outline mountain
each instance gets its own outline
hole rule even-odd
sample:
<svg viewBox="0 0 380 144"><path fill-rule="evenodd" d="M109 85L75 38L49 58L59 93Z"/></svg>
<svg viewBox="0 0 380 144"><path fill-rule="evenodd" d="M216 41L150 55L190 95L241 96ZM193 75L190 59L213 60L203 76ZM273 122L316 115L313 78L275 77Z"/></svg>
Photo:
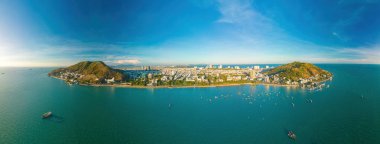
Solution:
<svg viewBox="0 0 380 144"><path fill-rule="evenodd" d="M54 70L48 74L49 76L58 77L62 79L73 81L83 84L87 83L88 84L95 84L106 83L106 79L110 79L114 78L115 83L116 82L123 81L125 78L125 76L121 70L114 69L106 65L104 62L100 61L84 61L68 67L66 68L61 68Z"/></svg>
<svg viewBox="0 0 380 144"><path fill-rule="evenodd" d="M265 72L263 73L269 76L277 76L280 78L284 78L284 76L286 80L297 81L301 79L312 79L316 81L321 81L329 78L333 75L331 73L316 66L310 63L297 62L294 62L287 64L276 67Z"/></svg>

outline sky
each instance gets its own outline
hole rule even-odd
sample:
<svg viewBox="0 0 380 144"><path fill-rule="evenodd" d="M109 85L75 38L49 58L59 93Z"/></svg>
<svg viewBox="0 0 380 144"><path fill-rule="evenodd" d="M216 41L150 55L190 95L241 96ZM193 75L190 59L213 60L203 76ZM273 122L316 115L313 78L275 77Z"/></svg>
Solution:
<svg viewBox="0 0 380 144"><path fill-rule="evenodd" d="M100 60L112 65L167 65L190 64L280 64L295 61L301 61L315 63L361 63L380 64L380 0L290 0L286 1L280 0L182 0L178 1L166 0L0 0L0 66L66 66L82 61L91 61Z"/></svg>

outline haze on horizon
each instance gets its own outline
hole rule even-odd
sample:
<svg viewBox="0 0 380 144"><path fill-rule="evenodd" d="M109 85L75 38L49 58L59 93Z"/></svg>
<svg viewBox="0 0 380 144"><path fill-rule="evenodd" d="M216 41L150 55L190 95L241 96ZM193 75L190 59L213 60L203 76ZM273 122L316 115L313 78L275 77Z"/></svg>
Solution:
<svg viewBox="0 0 380 144"><path fill-rule="evenodd" d="M150 64L154 65L165 64L240 64L285 63L293 61L302 61L314 63L380 63L380 1L374 0L327 0L319 1L307 0L303 1L249 0L185 0L181 1L159 0L105 0L51 0L41 1L1 0L0 5L0 66L63 66L86 60L100 60L110 64Z"/></svg>

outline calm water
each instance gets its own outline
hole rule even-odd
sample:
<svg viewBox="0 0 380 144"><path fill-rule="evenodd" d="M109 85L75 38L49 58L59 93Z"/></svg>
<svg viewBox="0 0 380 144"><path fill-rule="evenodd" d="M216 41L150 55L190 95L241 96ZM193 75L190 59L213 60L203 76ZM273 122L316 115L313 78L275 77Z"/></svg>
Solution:
<svg viewBox="0 0 380 144"><path fill-rule="evenodd" d="M315 92L295 88L272 86L243 86L204 88L183 88L141 89L101 87L68 86L62 81L48 77L47 74L52 68L0 68L0 73L6 73L0 76L0 143L39 143L125 143L136 144L145 143L150 144L159 143L172 144L187 143L191 144L202 143L278 143L367 143L371 144L380 143L380 65L319 65L335 74L334 80L328 83L331 87ZM48 120L41 120L41 114L50 110L56 115ZM297 135L298 139L294 142L287 137L287 130L293 130ZM307 103L305 99L312 99L312 103Z"/></svg>

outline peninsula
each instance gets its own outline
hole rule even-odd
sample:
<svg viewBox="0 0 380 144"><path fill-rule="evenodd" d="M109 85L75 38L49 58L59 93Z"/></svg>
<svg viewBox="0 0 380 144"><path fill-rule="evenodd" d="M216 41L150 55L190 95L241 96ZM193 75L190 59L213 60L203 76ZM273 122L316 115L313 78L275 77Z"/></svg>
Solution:
<svg viewBox="0 0 380 144"><path fill-rule="evenodd" d="M332 79L332 74L329 72L309 63L295 62L275 67L271 67L267 66L263 68L256 66L241 68L238 66L230 67L232 66L223 67L222 65L216 66L210 65L203 67L199 66L165 67L156 67L154 70L149 67L144 67L141 69L132 69L112 68L100 61L86 61L64 68L56 69L49 73L49 76L64 80L69 84L74 84L100 86L111 86L134 87L198 87L221 86L248 84L264 84L287 85L298 86L312 88L319 86L318 84L327 80Z"/></svg>
<svg viewBox="0 0 380 144"><path fill-rule="evenodd" d="M66 68L61 68L54 70L48 74L49 76L57 78L64 80L68 83L71 84L99 84L110 83L110 82L114 83L118 83L124 81L125 81L125 75L124 75L122 70L114 69L106 65L104 62L98 61L90 62L92 61L83 61L85 62L80 62L74 65L70 66Z"/></svg>

